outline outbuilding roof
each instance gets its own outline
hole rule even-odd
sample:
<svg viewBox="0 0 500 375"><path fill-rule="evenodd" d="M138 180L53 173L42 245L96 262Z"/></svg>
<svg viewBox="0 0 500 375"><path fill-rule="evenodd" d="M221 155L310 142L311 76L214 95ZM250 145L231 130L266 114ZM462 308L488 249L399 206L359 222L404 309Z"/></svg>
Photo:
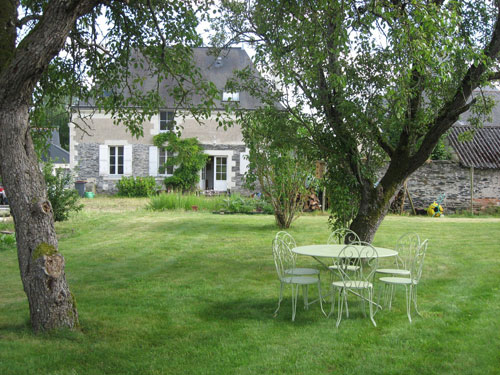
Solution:
<svg viewBox="0 0 500 375"><path fill-rule="evenodd" d="M450 144L453 148L457 155L461 164L466 167L472 167L480 169L500 169L500 126L485 125L482 129L475 129L475 133L473 139L469 141L459 142L459 135L467 131L470 131L474 128L464 125L454 125L451 129L448 139Z"/></svg>
<svg viewBox="0 0 500 375"><path fill-rule="evenodd" d="M500 91L495 88L488 88L481 91L475 90L473 96L483 95L493 98L496 103L490 115L490 121L486 121L481 129L476 129L468 125L467 120L470 114L469 112L464 113L459 120L450 130L448 140L458 157L461 164L466 167L472 167L482 169L500 169ZM468 141L459 141L460 134L470 131L474 131L474 136L472 140Z"/></svg>

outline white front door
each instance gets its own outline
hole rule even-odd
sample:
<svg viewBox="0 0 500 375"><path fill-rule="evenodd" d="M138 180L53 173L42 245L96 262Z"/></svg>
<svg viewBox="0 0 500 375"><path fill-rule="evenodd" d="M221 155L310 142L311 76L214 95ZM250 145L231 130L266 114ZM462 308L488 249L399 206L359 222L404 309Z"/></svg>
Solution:
<svg viewBox="0 0 500 375"><path fill-rule="evenodd" d="M215 164L214 173L214 190L219 191L227 191L227 157L220 157L216 156L214 159Z"/></svg>

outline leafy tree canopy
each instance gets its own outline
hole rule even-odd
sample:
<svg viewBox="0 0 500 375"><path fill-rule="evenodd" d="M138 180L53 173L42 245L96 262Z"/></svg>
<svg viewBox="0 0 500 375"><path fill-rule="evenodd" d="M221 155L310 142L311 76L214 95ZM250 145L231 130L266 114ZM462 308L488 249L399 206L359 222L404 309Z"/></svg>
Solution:
<svg viewBox="0 0 500 375"><path fill-rule="evenodd" d="M30 117L32 126L45 129L47 120L62 107L85 105L89 104L98 110L111 114L117 124L125 124L132 134L142 136L142 122L166 107L165 98L159 95L160 85L167 85L177 107L188 108L198 117L207 117L218 93L214 85L203 80L200 72L191 60L193 47L202 45L202 40L195 30L199 23L204 18L211 1L165 1L146 0L142 1L130 1L94 2L94 8L77 20L61 50L51 62L35 87ZM21 1L17 11L24 16L17 21L24 35L29 34L43 18L44 11L52 4L48 1ZM144 88L144 72L159 79L156 87ZM205 99L204 103L195 106L191 102L193 95L202 95Z"/></svg>
<svg viewBox="0 0 500 375"><path fill-rule="evenodd" d="M463 112L473 108L470 123L478 124L491 108L491 103L480 95L471 99L474 90L498 78L497 61L500 45L499 9L496 1L475 1L351 0L345 1L258 0L254 1L222 1L221 15L215 22L219 31L216 40L222 43L247 42L255 49L255 65L265 78L265 84L260 85L250 70L239 74L239 82L272 104L278 99L282 105L308 132L299 139L328 163L329 194L333 194L333 215L339 225L344 225L354 218L351 226L366 240L371 239L387 211L391 200L404 180L428 158L442 135L447 131ZM382 178L376 175L380 166L389 163Z"/></svg>

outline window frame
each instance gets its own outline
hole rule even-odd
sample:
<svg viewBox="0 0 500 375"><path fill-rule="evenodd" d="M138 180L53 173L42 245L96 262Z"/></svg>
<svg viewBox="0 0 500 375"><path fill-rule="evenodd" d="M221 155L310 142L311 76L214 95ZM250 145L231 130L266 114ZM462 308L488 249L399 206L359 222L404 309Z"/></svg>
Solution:
<svg viewBox="0 0 500 375"><path fill-rule="evenodd" d="M222 102L240 102L240 92L230 92L224 91L222 94Z"/></svg>
<svg viewBox="0 0 500 375"><path fill-rule="evenodd" d="M215 181L227 181L227 174L228 162L227 157L215 157ZM219 163L219 161L223 161L223 163Z"/></svg>
<svg viewBox="0 0 500 375"><path fill-rule="evenodd" d="M174 166L167 166L165 167L165 171L164 173L160 173L160 167L164 165L167 161L169 157L173 157L175 155L169 151L168 151L163 147L159 147L158 150L158 175L163 176L172 176L174 171Z"/></svg>
<svg viewBox="0 0 500 375"><path fill-rule="evenodd" d="M159 112L159 131L162 132L173 132L175 129L175 113L176 112L172 111L163 110ZM162 129L162 125L164 125L166 129ZM161 117L165 116L165 118Z"/></svg>
<svg viewBox="0 0 500 375"><path fill-rule="evenodd" d="M109 145L108 148L109 176L123 176L125 173L125 147L122 145ZM119 154L121 149L121 155ZM121 159L121 165L120 162L120 157ZM121 168L121 174L120 171L120 166Z"/></svg>

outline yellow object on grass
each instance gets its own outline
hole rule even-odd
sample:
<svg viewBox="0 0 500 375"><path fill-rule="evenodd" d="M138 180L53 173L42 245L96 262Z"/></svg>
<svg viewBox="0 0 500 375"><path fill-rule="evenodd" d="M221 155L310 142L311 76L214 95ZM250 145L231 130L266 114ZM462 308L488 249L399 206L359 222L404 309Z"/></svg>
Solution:
<svg viewBox="0 0 500 375"><path fill-rule="evenodd" d="M429 216L438 217L442 215L444 215L442 206L436 202L434 202L427 208L427 212Z"/></svg>

